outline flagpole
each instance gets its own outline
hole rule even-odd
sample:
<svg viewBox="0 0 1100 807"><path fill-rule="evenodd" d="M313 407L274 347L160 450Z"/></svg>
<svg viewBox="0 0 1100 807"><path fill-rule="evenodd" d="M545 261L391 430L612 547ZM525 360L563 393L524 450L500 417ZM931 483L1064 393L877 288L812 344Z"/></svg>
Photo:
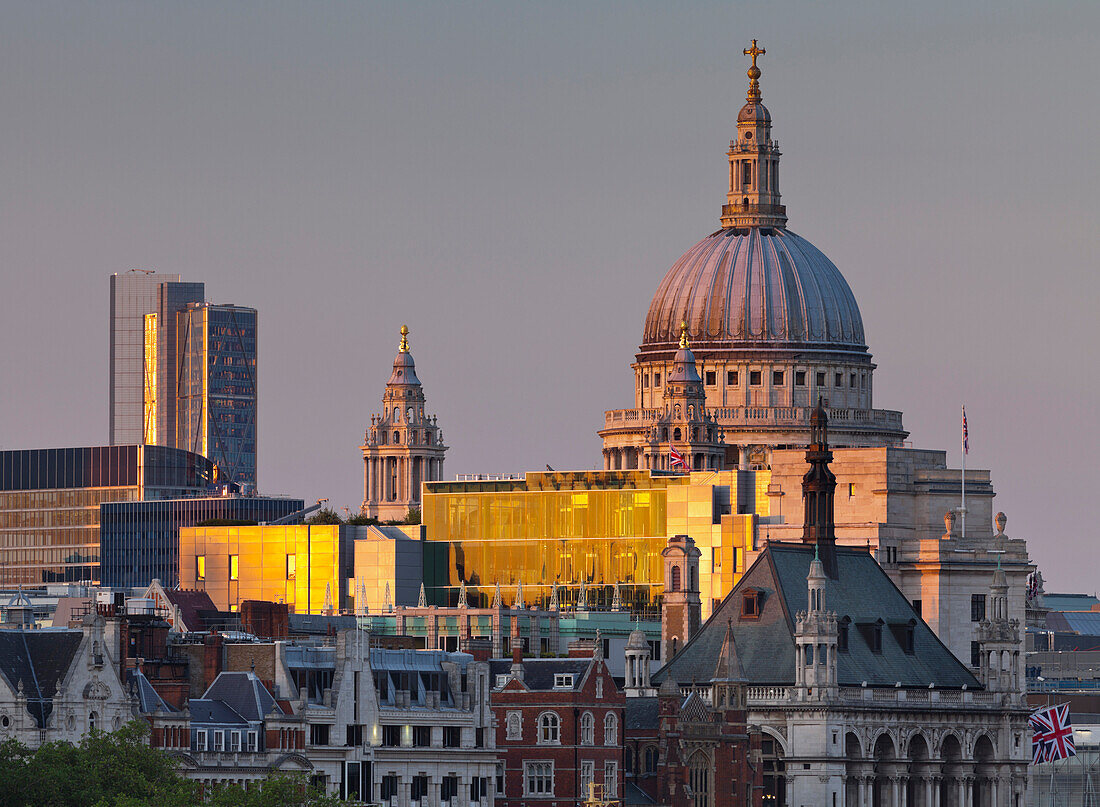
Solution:
<svg viewBox="0 0 1100 807"><path fill-rule="evenodd" d="M966 513L965 476L967 448L967 441L965 417L965 404L963 407L963 428L961 438L962 457L961 480L961 505L960 509L961 521L961 538L965 540L966 534Z"/></svg>

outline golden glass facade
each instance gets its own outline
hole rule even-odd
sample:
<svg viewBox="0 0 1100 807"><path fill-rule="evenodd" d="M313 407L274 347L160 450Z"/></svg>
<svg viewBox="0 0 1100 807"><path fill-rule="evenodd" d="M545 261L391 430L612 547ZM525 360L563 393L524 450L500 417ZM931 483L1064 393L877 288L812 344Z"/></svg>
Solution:
<svg viewBox="0 0 1100 807"><path fill-rule="evenodd" d="M559 601L562 607L576 602L583 579L589 607L610 607L614 584L619 583L622 605L643 613L656 608L664 588L661 554L670 535L690 534L700 551L700 583L704 615L731 590L745 570L745 557L754 547L760 517L771 513L767 491L771 475L766 471L699 472L688 475L668 475L642 470L531 473L521 480L428 483L425 487L423 517L428 542L446 544L446 560L424 578L427 585L442 590L441 602L456 603L459 583L466 582L470 604L490 605L498 582L506 605L514 603L518 585L522 582L525 604L548 605L554 582L559 584Z"/></svg>
<svg viewBox="0 0 1100 807"><path fill-rule="evenodd" d="M205 590L220 610L237 610L243 600L258 600L287 603L294 613L322 614L328 599L336 611L348 605L347 582L352 575L352 540L347 528L339 525L292 525L288 526L233 526L180 528L180 588Z"/></svg>
<svg viewBox="0 0 1100 807"><path fill-rule="evenodd" d="M158 316L155 312L144 315L143 378L143 403L144 443L149 444L157 444L157 368L158 352L157 348L158 336Z"/></svg>

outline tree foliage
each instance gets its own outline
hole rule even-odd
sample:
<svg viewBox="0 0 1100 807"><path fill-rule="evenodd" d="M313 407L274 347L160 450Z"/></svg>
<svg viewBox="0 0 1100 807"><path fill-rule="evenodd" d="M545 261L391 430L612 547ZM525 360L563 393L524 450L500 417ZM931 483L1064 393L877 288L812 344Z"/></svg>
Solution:
<svg viewBox="0 0 1100 807"><path fill-rule="evenodd" d="M197 784L182 777L172 756L147 745L149 729L145 721L133 721L116 732L108 733L93 731L77 745L61 742L47 743L34 751L12 739L0 744L0 807L193 807L204 803L219 807L329 807L345 803L335 797L326 796L321 789L309 786L302 775L274 775L247 788L236 785L218 787L203 795Z"/></svg>

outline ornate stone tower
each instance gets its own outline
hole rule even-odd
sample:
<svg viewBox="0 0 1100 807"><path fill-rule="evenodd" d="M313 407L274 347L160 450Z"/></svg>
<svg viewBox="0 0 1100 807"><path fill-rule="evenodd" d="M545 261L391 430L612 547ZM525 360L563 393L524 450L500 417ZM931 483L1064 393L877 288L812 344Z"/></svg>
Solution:
<svg viewBox="0 0 1100 807"><path fill-rule="evenodd" d="M408 326L402 325L399 349L383 395L383 411L372 415L362 449L364 464L364 498L361 511L368 516L384 520L404 520L410 508L421 507L421 482L441 480L444 456L447 449L435 417L425 415L425 398L408 345Z"/></svg>
<svg viewBox="0 0 1100 807"><path fill-rule="evenodd" d="M663 659L667 661L680 651L698 630L701 622L701 601L699 585L699 559L702 552L696 547L693 539L686 535L675 535L669 539L662 553L665 565L665 586L662 601L662 635Z"/></svg>
<svg viewBox="0 0 1100 807"><path fill-rule="evenodd" d="M825 574L830 578L837 579L838 574L835 542L834 499L837 479L828 466L834 456L828 446L827 429L828 418L820 398L810 417L810 443L805 458L810 468L803 477L804 519L803 542L813 544L817 547L815 558L819 558Z"/></svg>
<svg viewBox="0 0 1100 807"><path fill-rule="evenodd" d="M1017 694L1020 690L1020 639L1019 620L1008 618L1008 585L1005 573L998 562L990 587L986 619L980 623L977 635L981 650L981 662L979 668L979 677L985 687L991 691Z"/></svg>
<svg viewBox="0 0 1100 807"><path fill-rule="evenodd" d="M677 470L670 467L670 449L674 448L683 457L685 465L681 470L722 470L725 451L721 430L714 418L707 413L703 381L697 372L695 358L689 346L686 324L681 322L680 344L673 361L672 370L666 379L662 413L649 431L644 449L644 467L655 470Z"/></svg>
<svg viewBox="0 0 1100 807"><path fill-rule="evenodd" d="M651 652L649 644L643 631L639 629L634 630L629 636L625 651L625 693L627 697L654 697L657 693L650 683L650 670Z"/></svg>
<svg viewBox="0 0 1100 807"><path fill-rule="evenodd" d="M815 555L807 575L808 598L808 610L798 612L795 620L796 664L796 684L801 700L822 700L835 696L837 689L837 667L838 631L836 614L825 609L825 590L827 579L822 561Z"/></svg>
<svg viewBox="0 0 1100 807"><path fill-rule="evenodd" d="M780 204L778 143L771 139L771 119L769 111L761 102L762 98L759 82L761 72L756 63L758 56L766 53L753 39L752 47L743 51L752 58L752 64L747 73L750 83L745 104L739 112L737 122L737 140L731 141L729 153L729 189L726 203L722 210L721 223L723 227L783 227L787 220L784 206Z"/></svg>

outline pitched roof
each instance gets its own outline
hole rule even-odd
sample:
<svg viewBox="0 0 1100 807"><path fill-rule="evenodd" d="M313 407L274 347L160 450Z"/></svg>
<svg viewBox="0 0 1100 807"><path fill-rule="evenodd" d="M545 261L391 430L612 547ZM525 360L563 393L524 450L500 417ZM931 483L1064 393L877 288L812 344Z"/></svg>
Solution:
<svg viewBox="0 0 1100 807"><path fill-rule="evenodd" d="M555 674L574 674L572 690L578 689L582 683L583 677L593 659L560 658L562 659L523 659L524 673L523 683L529 690L554 690L565 691L565 688L555 687ZM508 660L492 660L489 665L493 676L510 673L512 661Z"/></svg>
<svg viewBox="0 0 1100 807"><path fill-rule="evenodd" d="M28 710L41 728L45 728L53 705L53 697L66 673L72 664L83 637L82 630L58 629L14 630L0 630L0 670L14 694L22 682Z"/></svg>
<svg viewBox="0 0 1100 807"><path fill-rule="evenodd" d="M254 673L248 672L221 672L204 694L203 699L222 702L247 721L260 721L274 708L280 712L282 711L273 697Z"/></svg>
<svg viewBox="0 0 1100 807"><path fill-rule="evenodd" d="M192 724L207 724L247 726L249 722L222 701L202 698L198 699L193 698L187 703L190 711Z"/></svg>
<svg viewBox="0 0 1100 807"><path fill-rule="evenodd" d="M848 650L838 653L838 684L858 687L864 680L871 686L928 687L931 683L943 688L981 687L971 672L943 645L873 558L864 550L837 548L838 576L825 582L825 608L850 621ZM758 684L794 685L794 615L807 607L807 574L814 555L812 545L771 543L690 642L652 677L658 684L670 677L678 683L708 683L715 677L728 628L732 626L738 656L748 682ZM762 593L758 617L741 617L741 593L749 587ZM870 625L882 620L881 652L872 652L861 627ZM906 653L893 629L901 632L912 623L914 632L914 653Z"/></svg>
<svg viewBox="0 0 1100 807"><path fill-rule="evenodd" d="M163 589L165 598L179 609L182 625L175 625L176 630L201 631L205 626L205 621L202 616L203 612L216 612L217 608L206 591L177 589Z"/></svg>
<svg viewBox="0 0 1100 807"><path fill-rule="evenodd" d="M152 713L157 711L168 712L178 711L165 701L155 689L143 673L139 671L133 671L130 676L130 682L137 697L139 708L142 713Z"/></svg>

